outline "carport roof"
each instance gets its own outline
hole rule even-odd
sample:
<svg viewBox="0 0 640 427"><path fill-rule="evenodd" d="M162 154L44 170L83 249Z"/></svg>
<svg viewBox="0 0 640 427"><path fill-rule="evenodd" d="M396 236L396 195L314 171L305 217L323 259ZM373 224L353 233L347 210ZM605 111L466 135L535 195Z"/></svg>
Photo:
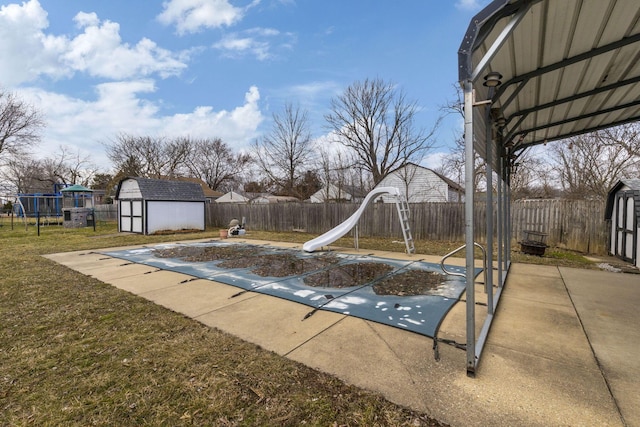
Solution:
<svg viewBox="0 0 640 427"><path fill-rule="evenodd" d="M498 153L509 155L527 147L633 121L640 119L640 3L636 0L494 0L471 21L459 51L459 79L461 83L472 80L476 101L493 100L490 105L473 109L474 147L483 158L487 158L487 129L495 123L493 133L496 143L490 146L495 160ZM502 84L494 89L484 86L484 77L491 72L500 72Z"/></svg>

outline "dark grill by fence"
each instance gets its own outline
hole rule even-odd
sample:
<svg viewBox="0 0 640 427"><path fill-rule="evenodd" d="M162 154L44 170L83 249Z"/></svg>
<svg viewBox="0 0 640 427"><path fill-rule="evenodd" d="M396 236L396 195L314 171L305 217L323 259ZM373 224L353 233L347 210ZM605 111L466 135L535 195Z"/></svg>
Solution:
<svg viewBox="0 0 640 427"><path fill-rule="evenodd" d="M553 245L560 245L567 248L589 253L606 254L608 249L608 242L609 230L604 217L605 201L579 200L528 200L512 202L512 222L513 236L520 239L524 230L533 230L548 233L548 244Z"/></svg>

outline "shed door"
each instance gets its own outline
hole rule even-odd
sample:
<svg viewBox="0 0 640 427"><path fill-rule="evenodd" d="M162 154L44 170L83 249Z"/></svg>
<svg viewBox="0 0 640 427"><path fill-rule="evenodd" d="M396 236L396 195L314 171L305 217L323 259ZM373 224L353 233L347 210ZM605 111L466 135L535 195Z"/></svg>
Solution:
<svg viewBox="0 0 640 427"><path fill-rule="evenodd" d="M142 209L142 200L122 200L120 203L120 231L125 232L143 233Z"/></svg>
<svg viewBox="0 0 640 427"><path fill-rule="evenodd" d="M625 260L635 264L636 250L635 244L636 238L635 234L637 229L635 223L636 219L634 213L635 212L634 199L630 192L623 192L617 195L616 210L616 255Z"/></svg>

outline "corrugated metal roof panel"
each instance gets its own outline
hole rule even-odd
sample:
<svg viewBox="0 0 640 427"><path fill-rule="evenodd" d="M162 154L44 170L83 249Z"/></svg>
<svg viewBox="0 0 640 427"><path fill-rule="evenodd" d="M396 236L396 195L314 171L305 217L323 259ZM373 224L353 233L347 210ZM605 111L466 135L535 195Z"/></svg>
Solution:
<svg viewBox="0 0 640 427"><path fill-rule="evenodd" d="M474 77L475 100L487 100L491 95L490 89L483 86L484 76L493 71L502 74L502 83L492 95L492 118L503 117L508 121L498 138L499 151L512 145L503 154L507 156L529 146L640 119L640 3L636 0L495 0L472 20L459 51L460 82ZM476 152L486 159L486 128L493 123L487 117L486 106L474 108L474 132ZM494 45L495 41L503 39L503 44ZM487 52L495 53L486 61ZM481 70L478 65L486 62L486 66ZM520 14L520 21L514 20Z"/></svg>

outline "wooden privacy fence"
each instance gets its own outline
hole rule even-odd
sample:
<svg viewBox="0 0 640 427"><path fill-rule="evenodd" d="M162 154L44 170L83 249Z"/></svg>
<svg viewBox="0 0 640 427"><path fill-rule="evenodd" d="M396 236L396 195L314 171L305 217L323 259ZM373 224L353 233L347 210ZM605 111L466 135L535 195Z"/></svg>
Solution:
<svg viewBox="0 0 640 427"><path fill-rule="evenodd" d="M588 253L606 254L608 246L608 228L604 218L604 202L579 200L530 200L513 202L511 206L512 232L514 243L520 240L524 229L548 233L547 244L557 246ZM232 218L245 219L248 229L283 232L299 229L314 234L320 234L334 227L349 217L360 205L349 203L312 204L308 203L252 204L223 204L211 203L207 209L207 225L214 227L226 227ZM419 203L410 205L412 233L415 239L455 241L464 241L464 203ZM402 234L395 204L374 203L365 210L358 224L358 231L361 236L375 236L402 239ZM476 240L482 242L486 233L486 205L478 202L475 207L475 228ZM494 230L496 222L494 217Z"/></svg>
<svg viewBox="0 0 640 427"><path fill-rule="evenodd" d="M521 239L524 230L533 230L548 233L548 243L551 245L564 247L586 253L607 254L609 243L609 227L604 218L605 214L605 202L590 200L525 200L512 203L511 214L513 235L514 239Z"/></svg>

